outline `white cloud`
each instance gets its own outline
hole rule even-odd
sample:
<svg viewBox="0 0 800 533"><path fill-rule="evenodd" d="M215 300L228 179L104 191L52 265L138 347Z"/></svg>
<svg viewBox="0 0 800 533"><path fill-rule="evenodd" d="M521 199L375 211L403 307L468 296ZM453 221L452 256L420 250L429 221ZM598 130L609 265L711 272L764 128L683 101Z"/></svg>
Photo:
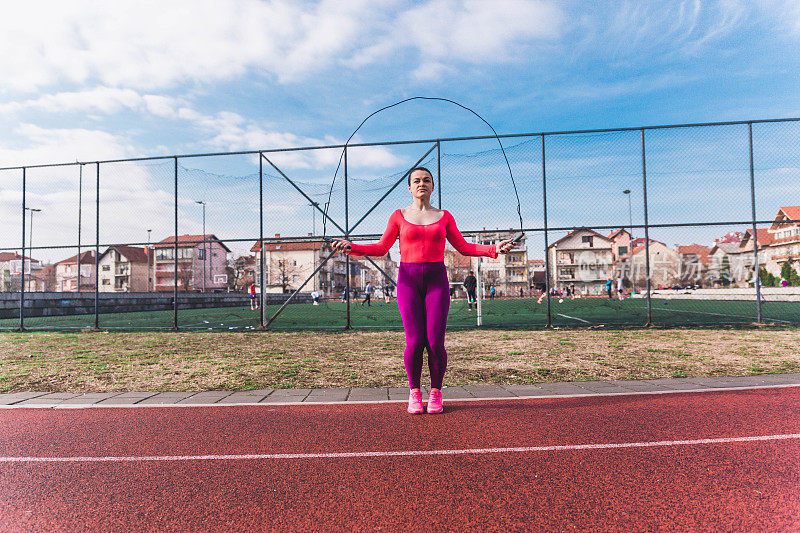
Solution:
<svg viewBox="0 0 800 533"><path fill-rule="evenodd" d="M156 95L142 95L131 89L123 89L103 86L81 91L65 92L44 95L37 98L23 101L0 104L0 114L5 114L30 110L39 110L51 113L88 112L98 112L106 114L114 114L126 109L137 111L147 111L157 116L167 117L176 115L176 107L181 104L178 99L172 97Z"/></svg>
<svg viewBox="0 0 800 533"><path fill-rule="evenodd" d="M134 147L121 137L97 130L77 129L48 129L32 124L21 124L12 132L15 142L26 147L20 148L0 145L0 167L42 164L62 162L133 157L136 152Z"/></svg>

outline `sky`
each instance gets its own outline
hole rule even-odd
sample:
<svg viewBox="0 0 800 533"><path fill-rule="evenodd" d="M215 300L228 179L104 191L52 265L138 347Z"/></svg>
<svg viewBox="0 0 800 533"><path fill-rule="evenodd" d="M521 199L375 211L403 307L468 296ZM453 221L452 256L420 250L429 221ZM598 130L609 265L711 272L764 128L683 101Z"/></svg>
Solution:
<svg viewBox="0 0 800 533"><path fill-rule="evenodd" d="M549 1L477 0L383 1L135 1L100 2L76 0L69 2L12 3L0 21L0 122L0 167L166 155L327 145L344 142L366 116L383 106L417 95L452 99L479 112L500 134L791 117L800 116L800 3L793 1ZM650 142L653 222L749 220L746 128L654 133ZM552 186L548 186L548 224L558 226L643 223L639 144L637 133L549 139ZM181 159L180 233L201 233L200 199L207 201L207 232L242 239L257 235L258 157ZM154 241L172 234L171 161L132 165L101 167L101 242L144 242L149 228ZM493 143L485 142L443 144L443 199L466 230L517 225L514 192ZM89 166L29 171L26 205L36 206L33 246L67 245L77 241L78 193L81 197L81 240L94 242L93 186L96 169ZM361 142L489 135L488 126L469 113L448 103L416 101L373 116L354 139ZM784 182L800 165L800 129L791 124L754 130L759 183L758 218L772 219L778 206L800 204L800 188L788 189L798 200L787 200ZM364 180L351 193L359 217L429 145L358 149L349 160L351 175ZM304 234L321 223L304 198L272 179L276 173L268 166L272 186L266 192L265 233ZM512 154L527 227L542 224L539 144L527 138L503 141ZM341 153L336 150L274 155L273 162L324 202ZM22 179L16 171L0 171L0 247L18 246ZM659 236L670 245L703 241L730 229L663 231ZM387 213L409 200L402 186L361 227L379 233ZM631 189L632 214L620 189ZM42 252L44 258L60 259L60 251Z"/></svg>

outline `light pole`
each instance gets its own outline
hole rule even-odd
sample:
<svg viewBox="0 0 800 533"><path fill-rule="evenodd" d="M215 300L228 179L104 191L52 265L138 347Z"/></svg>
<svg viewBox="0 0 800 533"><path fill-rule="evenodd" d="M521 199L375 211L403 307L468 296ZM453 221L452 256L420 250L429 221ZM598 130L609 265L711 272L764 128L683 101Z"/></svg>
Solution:
<svg viewBox="0 0 800 533"><path fill-rule="evenodd" d="M202 205L202 213L203 251L203 276L202 289L204 294L206 290L205 282L206 284L206 258L207 254L206 245L205 222L205 213L206 203L203 201L196 201L196 203Z"/></svg>
<svg viewBox="0 0 800 533"><path fill-rule="evenodd" d="M629 227L631 235L631 241L632 239L632 226L631 205L631 201L630 196L631 190L627 189L622 192L627 196L628 200L629 208Z"/></svg>
<svg viewBox="0 0 800 533"><path fill-rule="evenodd" d="M312 207L312 236L316 236L315 221L315 216L316 210L318 206L318 202L311 201L308 205ZM312 241L312 250L313 266L315 272L316 270L316 241ZM318 291L317 282L317 275L314 276L313 285L314 291Z"/></svg>
<svg viewBox="0 0 800 533"><path fill-rule="evenodd" d="M148 275L147 286L147 292L150 292L151 272L151 264L150 257L152 252L150 246L152 229L147 229L147 254L148 270L147 277Z"/></svg>
<svg viewBox="0 0 800 533"><path fill-rule="evenodd" d="M33 255L32 248L32 236L33 214L35 212L41 212L41 209L38 209L26 207L24 209L30 211L30 227L29 250L29 254L31 258L29 261L29 271L32 271L32 256ZM25 264L24 266L25 261L24 254L22 260L22 270L24 273Z"/></svg>

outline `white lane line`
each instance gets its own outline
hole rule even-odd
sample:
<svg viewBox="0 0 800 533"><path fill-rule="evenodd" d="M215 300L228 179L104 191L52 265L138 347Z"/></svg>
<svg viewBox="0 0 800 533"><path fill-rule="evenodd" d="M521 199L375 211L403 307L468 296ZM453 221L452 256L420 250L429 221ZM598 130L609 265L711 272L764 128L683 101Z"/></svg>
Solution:
<svg viewBox="0 0 800 533"><path fill-rule="evenodd" d="M560 316L571 319L576 320L589 324L591 324L592 323L588 321L580 318L567 315L558 313L560 314L557 315Z"/></svg>
<svg viewBox="0 0 800 533"><path fill-rule="evenodd" d="M173 456L112 456L90 457L0 457L0 463L49 463L72 462L132 462L155 461L193 461L226 460L303 459L330 458L352 458L449 455L515 453L582 450L596 450L708 444L719 444L764 441L774 441L800 439L800 434L783 434L759 436L645 442L593 444L550 446L489 448L438 450L378 451L318 453L219 455Z"/></svg>

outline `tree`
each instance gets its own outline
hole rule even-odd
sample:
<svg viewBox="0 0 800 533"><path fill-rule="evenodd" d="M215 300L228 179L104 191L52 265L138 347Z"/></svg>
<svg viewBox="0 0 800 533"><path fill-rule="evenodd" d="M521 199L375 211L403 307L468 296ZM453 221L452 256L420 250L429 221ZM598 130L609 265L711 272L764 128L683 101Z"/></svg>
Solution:
<svg viewBox="0 0 800 533"><path fill-rule="evenodd" d="M790 286L800 286L800 277L795 269L794 269L792 260L790 259L783 263L781 270L781 278L787 281Z"/></svg>
<svg viewBox="0 0 800 533"><path fill-rule="evenodd" d="M289 259L278 259L273 261L273 265L270 269L270 274L271 282L280 285L283 293L288 292L287 289L291 283L293 276L301 273L300 269L292 264Z"/></svg>
<svg viewBox="0 0 800 533"><path fill-rule="evenodd" d="M732 279L731 272L730 261L729 257L726 253L722 258L719 273L720 281L721 285L726 286L730 285Z"/></svg>
<svg viewBox="0 0 800 533"><path fill-rule="evenodd" d="M178 264L177 278L179 281L178 289L182 287L184 291L188 291L191 283L193 279L193 272L191 263L182 262Z"/></svg>

